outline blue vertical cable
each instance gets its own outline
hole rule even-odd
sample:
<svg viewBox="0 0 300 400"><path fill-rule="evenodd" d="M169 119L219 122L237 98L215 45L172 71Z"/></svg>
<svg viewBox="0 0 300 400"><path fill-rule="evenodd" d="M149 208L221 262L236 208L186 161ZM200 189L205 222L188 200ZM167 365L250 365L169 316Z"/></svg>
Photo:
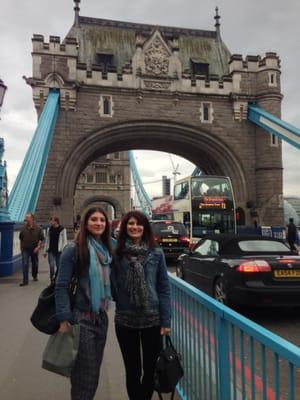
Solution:
<svg viewBox="0 0 300 400"><path fill-rule="evenodd" d="M151 218L151 213L152 205L150 197L148 195L145 190L136 165L132 151L129 151L129 156L130 166L137 196L143 212L149 217Z"/></svg>
<svg viewBox="0 0 300 400"><path fill-rule="evenodd" d="M46 103L44 107L32 140L26 154L22 165L11 192L9 196L8 206L12 221L23 221L27 212L35 212L36 207L45 170L47 163L49 151L52 143L53 134L59 111L59 91L55 90L50 90Z"/></svg>

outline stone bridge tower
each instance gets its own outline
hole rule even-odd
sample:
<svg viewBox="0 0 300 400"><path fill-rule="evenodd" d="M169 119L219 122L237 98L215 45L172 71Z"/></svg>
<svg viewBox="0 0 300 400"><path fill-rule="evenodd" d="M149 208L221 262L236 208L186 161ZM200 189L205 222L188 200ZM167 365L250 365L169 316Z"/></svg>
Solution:
<svg viewBox="0 0 300 400"><path fill-rule="evenodd" d="M42 108L50 88L58 88L60 92L60 112L37 206L37 217L40 222L48 219L49 212L54 211L60 216L63 223L69 227L72 223L74 194L79 175L90 163L100 157L110 153L132 149L150 149L171 152L190 160L206 173L231 176L237 205L244 212L247 224L252 224L255 219L259 224L272 225L283 224L282 185L282 158L280 141L250 123L247 119L248 102L253 102L279 117L281 112L280 61L276 53L267 53L263 56L251 56L231 55L221 38L218 11L215 16L216 22L214 31L177 28L107 20L79 16L79 1L76 1L74 23L63 42L59 37L53 36L47 42L42 35L33 35L33 76L27 80L33 90L33 97L38 113Z"/></svg>
<svg viewBox="0 0 300 400"><path fill-rule="evenodd" d="M87 207L94 206L100 206L106 210L110 219L119 218L126 212L130 210L131 202L130 204L131 196L130 190L131 188L130 165L128 156L128 152L116 152L99 158L93 162L81 173L77 183L74 198L74 215L82 215Z"/></svg>

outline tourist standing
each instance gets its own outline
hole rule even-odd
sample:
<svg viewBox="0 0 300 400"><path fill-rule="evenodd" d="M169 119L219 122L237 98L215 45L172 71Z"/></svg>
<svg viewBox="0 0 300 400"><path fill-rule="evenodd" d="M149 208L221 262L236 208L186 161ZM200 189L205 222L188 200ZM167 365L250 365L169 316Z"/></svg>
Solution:
<svg viewBox="0 0 300 400"><path fill-rule="evenodd" d="M293 218L289 218L289 223L287 226L287 240L291 250L295 252L297 252L297 249L295 245L297 241L297 233L298 235L296 224L295 226Z"/></svg>
<svg viewBox="0 0 300 400"><path fill-rule="evenodd" d="M24 286L28 285L29 277L29 259L31 259L32 269L32 277L34 281L38 281L38 259L39 251L41 247L44 236L41 228L35 223L34 219L34 215L31 213L27 213L25 217L25 223L21 230L19 234L20 243L21 247L22 260L23 280L20 286Z"/></svg>
<svg viewBox="0 0 300 400"><path fill-rule="evenodd" d="M71 324L75 322L80 323L80 338L78 354L71 375L71 400L92 400L97 389L101 365L108 327L107 309L111 298L110 283L111 244L110 225L105 211L98 207L93 207L88 210L82 220L75 242L66 246L62 253L55 286L56 315L60 323L59 331L65 333L69 332ZM74 275L79 277L74 306L71 310L69 296L69 286Z"/></svg>
<svg viewBox="0 0 300 400"><path fill-rule="evenodd" d="M150 400L154 390L154 370L156 361L162 346L162 335L169 335L171 319L170 290L167 268L164 255L161 249L156 246L150 224L146 216L139 211L131 211L122 218L118 239L115 259L113 263L111 279L112 283L113 297L116 302L115 327L117 337L123 357L126 373L126 383L129 400Z"/></svg>
<svg viewBox="0 0 300 400"><path fill-rule="evenodd" d="M76 237L76 235L78 232L80 228L81 218L82 217L78 214L76 217L76 220L75 220L73 225L74 237Z"/></svg>
<svg viewBox="0 0 300 400"><path fill-rule="evenodd" d="M63 249L67 244L67 236L66 229L61 225L58 216L51 216L50 221L50 227L47 228L46 233L45 243L44 252L45 250L44 257L46 257L48 253L48 259L50 274L50 279L52 282L59 266L60 259L61 253Z"/></svg>

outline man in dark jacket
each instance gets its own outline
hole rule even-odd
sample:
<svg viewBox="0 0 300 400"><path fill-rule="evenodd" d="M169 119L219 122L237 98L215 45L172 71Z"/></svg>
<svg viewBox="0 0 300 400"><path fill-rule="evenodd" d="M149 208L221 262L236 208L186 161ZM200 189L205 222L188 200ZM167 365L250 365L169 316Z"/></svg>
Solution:
<svg viewBox="0 0 300 400"><path fill-rule="evenodd" d="M287 226L287 240L291 250L297 252L297 247L296 249L295 244L297 240L297 228L294 222L293 218L289 218L289 223Z"/></svg>
<svg viewBox="0 0 300 400"><path fill-rule="evenodd" d="M19 286L24 286L28 285L29 276L29 258L31 259L32 267L32 276L34 281L38 281L38 256L44 237L42 230L34 221L34 216L31 212L25 215L25 223L20 232L19 237L21 246L22 260L23 277L23 281Z"/></svg>

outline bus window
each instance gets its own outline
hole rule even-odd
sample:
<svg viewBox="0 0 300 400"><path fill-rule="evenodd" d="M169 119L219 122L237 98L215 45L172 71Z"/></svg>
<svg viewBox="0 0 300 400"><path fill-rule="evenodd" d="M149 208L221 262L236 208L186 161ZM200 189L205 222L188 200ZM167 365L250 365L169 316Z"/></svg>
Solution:
<svg viewBox="0 0 300 400"><path fill-rule="evenodd" d="M188 212L183 212L183 223L187 230L188 234L189 236L190 234L190 213Z"/></svg>
<svg viewBox="0 0 300 400"><path fill-rule="evenodd" d="M193 197L212 196L222 196L227 198L232 199L231 189L227 180L222 179L224 178L208 178L202 177L204 178L197 178L192 179L192 186L191 191Z"/></svg>
<svg viewBox="0 0 300 400"><path fill-rule="evenodd" d="M188 199L189 197L189 182L187 181L185 181L175 185L174 192L174 199L177 200L184 199Z"/></svg>
<svg viewBox="0 0 300 400"><path fill-rule="evenodd" d="M230 233L234 233L235 229L235 224L234 217L233 213L226 213L222 211L212 211L214 210L204 212L200 210L194 210L192 216L193 217L192 224L192 236L197 237L201 237L202 235L216 233L214 234L227 232Z"/></svg>

